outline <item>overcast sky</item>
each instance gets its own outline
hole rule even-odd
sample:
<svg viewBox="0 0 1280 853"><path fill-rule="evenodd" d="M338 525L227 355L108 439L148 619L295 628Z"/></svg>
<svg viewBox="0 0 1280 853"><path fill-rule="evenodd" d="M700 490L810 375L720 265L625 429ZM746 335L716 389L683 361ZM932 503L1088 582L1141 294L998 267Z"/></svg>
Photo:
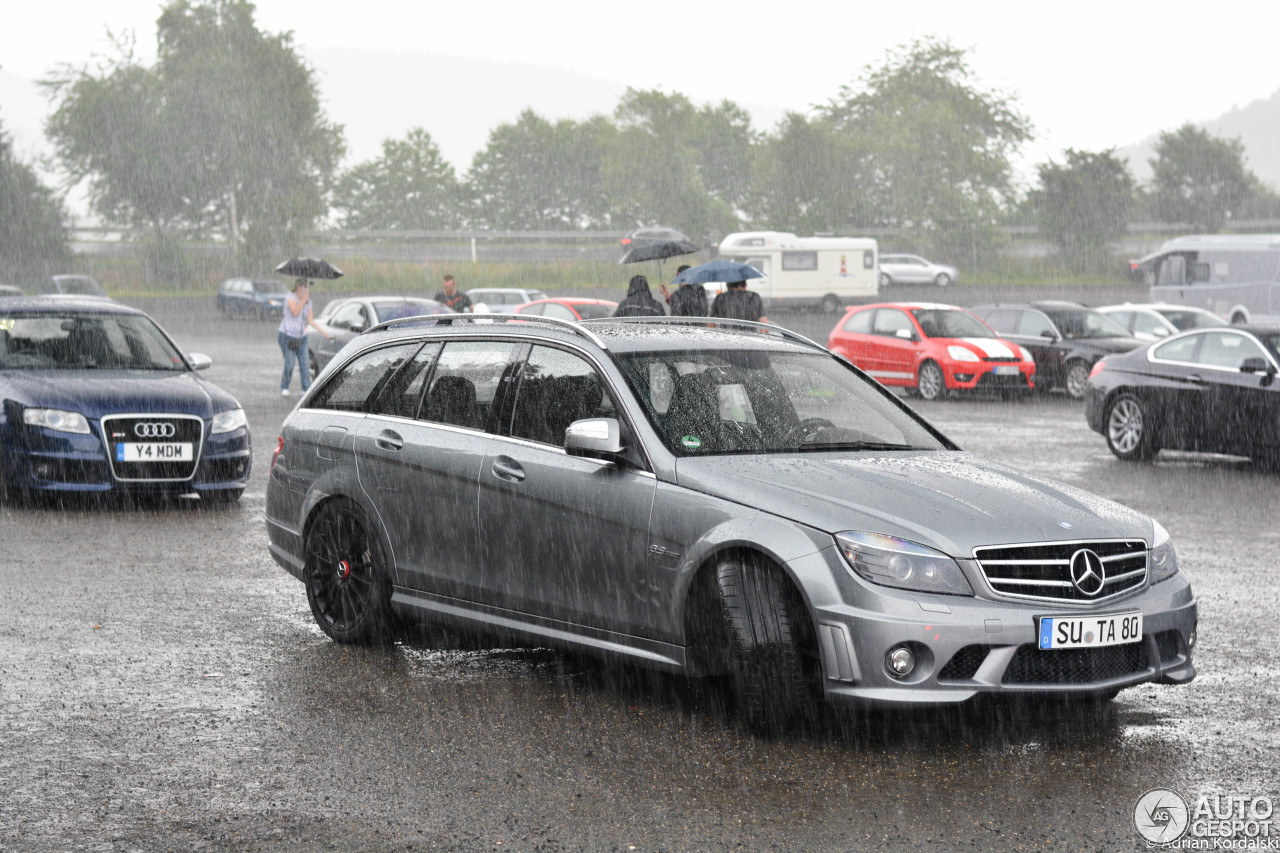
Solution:
<svg viewBox="0 0 1280 853"><path fill-rule="evenodd" d="M333 47L425 51L456 56L532 63L570 70L616 84L680 91L699 101L724 99L797 111L826 100L892 48L930 34L971 50L970 61L981 85L1014 95L1035 126L1037 141L1024 152L1034 163L1072 147L1092 150L1132 144L1157 131L1209 119L1280 89L1275 13L1259 2L1199 4L1193 18L1166 3L1114 2L1035 3L949 2L750 4L679 2L436 2L263 0L257 4L259 26L269 31L292 30L304 51ZM60 63L81 64L107 49L105 30L134 30L143 60L153 59L158 0L21 0L7 3L0 35L0 67L34 79Z"/></svg>

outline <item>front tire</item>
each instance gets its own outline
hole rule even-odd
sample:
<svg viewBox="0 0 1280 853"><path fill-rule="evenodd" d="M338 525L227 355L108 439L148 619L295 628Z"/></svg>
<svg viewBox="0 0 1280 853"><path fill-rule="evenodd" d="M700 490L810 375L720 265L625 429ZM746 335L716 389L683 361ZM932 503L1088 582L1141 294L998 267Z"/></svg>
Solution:
<svg viewBox="0 0 1280 853"><path fill-rule="evenodd" d="M392 614L390 606L391 586L382 548L364 513L355 505L344 501L334 501L324 505L310 526L306 535L304 572L308 602L317 624L330 638L342 643L363 643L383 640L391 634Z"/></svg>
<svg viewBox="0 0 1280 853"><path fill-rule="evenodd" d="M945 377L942 370L936 362L926 361L918 368L916 391L920 398L929 401L937 400L946 394Z"/></svg>
<svg viewBox="0 0 1280 853"><path fill-rule="evenodd" d="M1108 405L1105 418L1105 435L1109 449L1121 461L1143 461L1151 459L1156 454L1158 447L1150 418L1141 400L1133 394L1121 393Z"/></svg>
<svg viewBox="0 0 1280 853"><path fill-rule="evenodd" d="M934 283L936 287L941 289L946 288L950 285L952 281L951 276L945 273L940 273L934 278Z"/></svg>
<svg viewBox="0 0 1280 853"><path fill-rule="evenodd" d="M1080 400L1084 398L1087 388L1090 369L1085 362L1078 360L1073 360L1067 366L1065 382L1067 392L1073 399Z"/></svg>
<svg viewBox="0 0 1280 853"><path fill-rule="evenodd" d="M776 733L795 723L812 719L818 709L813 681L806 669L806 656L816 662L816 648L803 606L779 570L755 555L724 558L717 567L716 579L728 642L728 665L734 696L747 723L754 731Z"/></svg>

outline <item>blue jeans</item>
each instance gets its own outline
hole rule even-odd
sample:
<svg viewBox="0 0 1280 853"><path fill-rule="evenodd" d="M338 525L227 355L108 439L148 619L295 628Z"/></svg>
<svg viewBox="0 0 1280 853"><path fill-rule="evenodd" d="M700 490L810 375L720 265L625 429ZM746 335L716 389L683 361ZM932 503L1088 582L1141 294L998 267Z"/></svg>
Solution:
<svg viewBox="0 0 1280 853"><path fill-rule="evenodd" d="M300 348L296 351L290 349L288 344L291 339L282 331L278 331L278 342L284 356L284 364L281 385L282 390L288 389L291 382L295 359L298 365L302 389L303 392L307 391L311 385L310 367L308 355L308 337L304 334L300 340Z"/></svg>

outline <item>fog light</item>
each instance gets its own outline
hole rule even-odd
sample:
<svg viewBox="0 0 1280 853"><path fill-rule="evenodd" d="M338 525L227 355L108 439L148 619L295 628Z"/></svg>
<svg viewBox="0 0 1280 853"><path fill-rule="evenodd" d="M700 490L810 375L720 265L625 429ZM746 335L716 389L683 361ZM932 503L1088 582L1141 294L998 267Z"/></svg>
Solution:
<svg viewBox="0 0 1280 853"><path fill-rule="evenodd" d="M1187 640L1187 645L1189 649L1194 648L1196 643L1197 637L1197 631L1193 628L1189 634Z"/></svg>
<svg viewBox="0 0 1280 853"><path fill-rule="evenodd" d="M886 656L886 668L894 678L905 678L912 672L915 666L915 657L912 651L906 646L900 646L890 650Z"/></svg>
<svg viewBox="0 0 1280 853"><path fill-rule="evenodd" d="M954 377L956 381L963 382L969 382L973 378L973 374L955 374Z"/></svg>

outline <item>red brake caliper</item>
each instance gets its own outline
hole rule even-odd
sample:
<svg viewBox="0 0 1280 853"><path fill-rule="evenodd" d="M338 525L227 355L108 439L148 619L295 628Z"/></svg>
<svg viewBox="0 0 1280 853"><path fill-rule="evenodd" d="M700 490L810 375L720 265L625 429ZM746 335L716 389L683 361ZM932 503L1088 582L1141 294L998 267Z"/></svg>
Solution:
<svg viewBox="0 0 1280 853"><path fill-rule="evenodd" d="M342 560L338 562L337 575L340 579L348 579L351 573L351 566L348 560Z"/></svg>

